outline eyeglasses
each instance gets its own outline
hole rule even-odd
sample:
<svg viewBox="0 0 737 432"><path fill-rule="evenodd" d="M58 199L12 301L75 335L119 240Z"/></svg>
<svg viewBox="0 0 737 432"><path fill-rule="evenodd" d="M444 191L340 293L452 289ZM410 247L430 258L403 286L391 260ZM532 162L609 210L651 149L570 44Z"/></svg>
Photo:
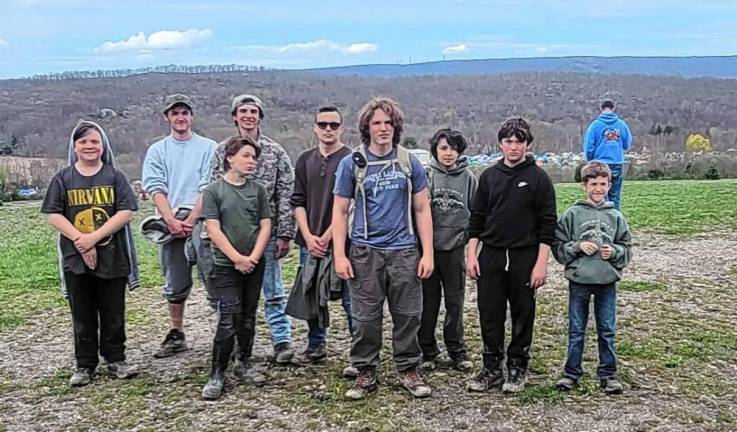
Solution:
<svg viewBox="0 0 737 432"><path fill-rule="evenodd" d="M324 130L329 127L330 127L330 129L335 131L339 129L341 125L341 123L337 122L318 122L316 123L319 129Z"/></svg>
<svg viewBox="0 0 737 432"><path fill-rule="evenodd" d="M326 171L327 169L327 165L328 159L324 157L322 157L321 160L320 173L320 177L325 177L327 173Z"/></svg>

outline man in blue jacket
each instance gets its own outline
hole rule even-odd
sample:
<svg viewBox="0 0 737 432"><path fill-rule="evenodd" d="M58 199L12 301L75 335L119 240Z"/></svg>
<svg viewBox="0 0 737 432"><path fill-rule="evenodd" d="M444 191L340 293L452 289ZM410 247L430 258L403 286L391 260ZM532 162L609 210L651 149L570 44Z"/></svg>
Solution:
<svg viewBox="0 0 737 432"><path fill-rule="evenodd" d="M589 126L584 134L583 145L584 156L586 161L591 161L595 160L607 164L611 171L611 186L606 200L613 202L616 209L620 210L620 200L623 175L624 152L630 148L632 141L632 136L628 125L614 113L614 103L611 98L605 98L601 105L601 113Z"/></svg>

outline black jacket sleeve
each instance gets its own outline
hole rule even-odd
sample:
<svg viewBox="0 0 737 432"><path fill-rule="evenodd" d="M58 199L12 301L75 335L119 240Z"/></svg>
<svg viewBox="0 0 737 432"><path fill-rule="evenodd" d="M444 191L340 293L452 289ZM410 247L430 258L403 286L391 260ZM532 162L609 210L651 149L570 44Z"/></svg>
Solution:
<svg viewBox="0 0 737 432"><path fill-rule="evenodd" d="M539 242L552 246L555 239L555 232L557 225L557 214L555 190L552 182L547 174L544 170L540 170L540 175L538 179L538 190L535 201L535 208L537 216L538 230Z"/></svg>

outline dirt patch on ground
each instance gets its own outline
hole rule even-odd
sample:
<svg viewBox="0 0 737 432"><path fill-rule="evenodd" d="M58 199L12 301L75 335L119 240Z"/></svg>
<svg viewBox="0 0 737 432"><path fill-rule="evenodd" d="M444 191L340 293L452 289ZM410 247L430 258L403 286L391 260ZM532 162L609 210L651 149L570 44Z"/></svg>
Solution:
<svg viewBox="0 0 737 432"><path fill-rule="evenodd" d="M119 382L102 374L93 385L80 389L68 389L67 383L73 359L69 312L64 309L49 310L27 325L0 333L0 430L391 430L469 430L514 431L518 430L657 431L732 430L736 429L737 369L734 335L737 330L737 310L733 307L737 259L737 234L726 232L681 239L648 234L637 235L635 257L619 293L618 336L621 378L628 384L625 395L610 398L600 393L592 377L596 364L595 337L588 336L585 362L587 373L580 389L567 395L552 389L565 357L567 291L560 266L552 263L550 283L540 292L535 344L528 388L524 393L509 397L496 392L472 396L464 391L464 382L472 376L442 368L427 377L435 391L432 398L416 402L399 388L387 342L383 351L379 392L361 403L343 401L342 394L350 383L338 376L346 363L349 339L339 305L333 305L334 322L329 335L331 358L322 365L277 367L270 363L271 351L268 328L261 316L255 354L260 367L269 372L270 382L265 388L255 389L229 381L225 398L215 403L200 401L200 391L208 372L212 317L202 289L196 289L188 303L186 331L191 350L175 357L158 361L151 356L166 331L165 304L154 287L143 288L128 295L128 357L142 372L137 379ZM476 365L481 361L475 286L470 283L466 303L466 330L469 352ZM305 345L305 325L295 321L295 346L299 349ZM385 342L390 339L390 321L385 322Z"/></svg>

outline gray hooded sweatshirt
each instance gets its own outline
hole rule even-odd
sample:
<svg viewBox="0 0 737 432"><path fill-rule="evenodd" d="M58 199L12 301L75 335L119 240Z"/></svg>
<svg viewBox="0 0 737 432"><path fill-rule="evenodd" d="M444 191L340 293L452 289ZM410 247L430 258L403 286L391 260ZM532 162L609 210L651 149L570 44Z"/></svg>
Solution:
<svg viewBox="0 0 737 432"><path fill-rule="evenodd" d="M473 200L478 183L476 177L468 168L468 161L463 155L454 168L447 170L443 167L433 158L428 171L429 190L431 198L431 207L433 226L434 251L449 251L460 247L464 247L468 240L466 232L470 215L470 205Z"/></svg>
<svg viewBox="0 0 737 432"><path fill-rule="evenodd" d="M94 122L82 120L78 122L70 135L68 151L68 162L70 166L77 162L77 158L74 152L74 142L73 138L74 134L79 127L86 124L91 125L96 128L100 132L103 143L102 163L115 167L114 155L108 138L103 128ZM129 289L132 290L140 286L140 279L134 240L130 224L126 224L123 228L124 235L130 266L130 272L127 278ZM57 248L58 260L62 294L66 297L68 296L64 276L64 272L63 253L59 242L57 242Z"/></svg>
<svg viewBox="0 0 737 432"><path fill-rule="evenodd" d="M565 277L572 281L584 284L607 284L615 282L621 279L621 270L631 261L631 234L627 223L622 213L614 208L612 202L606 202L597 207L586 201L580 200L564 212L558 222L555 234L555 239L552 250L555 257L558 262L565 265ZM611 245L615 251L608 260L602 259L600 254L596 253L590 256L585 254L580 247L581 241L591 241L600 246L606 244Z"/></svg>

